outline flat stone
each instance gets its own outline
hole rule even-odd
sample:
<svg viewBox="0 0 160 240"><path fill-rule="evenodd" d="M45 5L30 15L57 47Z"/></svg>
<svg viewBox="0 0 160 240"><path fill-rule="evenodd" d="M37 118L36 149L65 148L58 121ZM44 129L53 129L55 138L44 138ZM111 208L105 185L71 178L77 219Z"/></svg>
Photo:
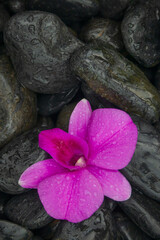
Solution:
<svg viewBox="0 0 160 240"><path fill-rule="evenodd" d="M123 19L121 27L124 43L127 50L139 63L146 67L152 67L157 65L160 61L160 44L159 40L160 30L160 25L159 16L160 6L157 5L156 1L141 1L133 5L126 13Z"/></svg>
<svg viewBox="0 0 160 240"><path fill-rule="evenodd" d="M55 13L57 15L63 20L68 23L73 22L81 21L91 17L97 14L99 10L99 5L97 0L71 0L26 0L26 8L29 10L38 10Z"/></svg>
<svg viewBox="0 0 160 240"><path fill-rule="evenodd" d="M125 58L119 53L110 47L106 48L90 45L92 46L86 46L81 48L74 53L71 58L71 68L76 75L81 79L87 83L88 87L92 89L96 94L110 102L116 106L127 112L131 114L135 114L142 117L148 121L154 122L159 121L160 111L160 97L159 93L153 85L149 81L140 69L131 62Z"/></svg>
<svg viewBox="0 0 160 240"><path fill-rule="evenodd" d="M114 216L116 221L117 229L121 237L121 239L126 240L152 240L152 238L147 235L142 231L131 221L130 220L123 212L116 212Z"/></svg>
<svg viewBox="0 0 160 240"><path fill-rule="evenodd" d="M143 194L134 189L132 189L132 194L129 200L123 202L119 202L119 204L122 209L137 226L143 231L151 237L154 238L160 238L160 217L159 219L160 213L160 203L157 202L149 198Z"/></svg>
<svg viewBox="0 0 160 240"><path fill-rule="evenodd" d="M109 44L116 49L120 51L122 50L124 46L121 34L120 25L120 23L118 22L107 19L99 18L93 18L82 28L81 33L80 35L82 40L87 43L90 43L95 42L99 45L100 45L104 46Z"/></svg>
<svg viewBox="0 0 160 240"><path fill-rule="evenodd" d="M152 198L160 202L160 157L159 159L160 153L160 134L155 127L154 127L148 123L141 119L136 117L132 118L138 129L138 141L137 143L135 152L130 163L122 170L121 169L122 172L132 184L133 185L140 189L143 193Z"/></svg>
<svg viewBox="0 0 160 240"><path fill-rule="evenodd" d="M19 194L25 191L26 191L26 189L21 187L18 183L18 181L22 173L31 165L37 162L48 158L48 154L40 148L39 149L38 140L38 135L40 131L53 127L48 122L46 126L46 124L43 119L39 128L39 126L29 131L28 131L21 135L15 138L2 149L1 148L0 155L0 190L6 193L13 194Z"/></svg>
<svg viewBox="0 0 160 240"><path fill-rule="evenodd" d="M13 68L9 59L6 55L0 55L0 148L10 141L14 137L34 127L36 123L37 118L36 103L36 95L27 89L22 86L17 82Z"/></svg>
<svg viewBox="0 0 160 240"><path fill-rule="evenodd" d="M71 72L69 65L69 59L74 50L83 45L71 32L57 16L51 13L34 11L26 11L15 15L10 19L6 25L4 33L4 41L9 53L19 81L26 87L36 92L46 94L52 94L59 93L62 91L69 91L75 87L76 87L79 82Z"/></svg>
<svg viewBox="0 0 160 240"><path fill-rule="evenodd" d="M37 190L30 190L29 192L18 195L14 197L6 204L5 209L5 213L8 219L14 222L30 229L35 229L40 228L46 225L54 219L48 215L45 210L40 200L38 195Z"/></svg>
<svg viewBox="0 0 160 240"><path fill-rule="evenodd" d="M3 240L11 240L9 239L16 240L32 240L32 236L33 236L32 232L19 225L13 223L5 220L0 220L0 239Z"/></svg>

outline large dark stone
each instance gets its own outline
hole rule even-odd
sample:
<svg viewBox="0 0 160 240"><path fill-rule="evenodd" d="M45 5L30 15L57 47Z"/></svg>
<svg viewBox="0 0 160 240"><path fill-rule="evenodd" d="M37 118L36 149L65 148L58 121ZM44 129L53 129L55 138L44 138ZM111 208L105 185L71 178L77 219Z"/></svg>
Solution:
<svg viewBox="0 0 160 240"><path fill-rule="evenodd" d="M132 0L115 0L109 1L111 0L99 0L100 4L100 10L103 17L108 18L114 19L116 20L122 18L123 14L124 14L124 10L128 7L129 3Z"/></svg>
<svg viewBox="0 0 160 240"><path fill-rule="evenodd" d="M25 170L31 165L39 161L43 160L47 158L47 153L40 148L39 149L38 140L38 135L40 131L53 127L49 124L46 125L43 120L40 127L37 127L15 138L3 148L0 152L0 190L7 193L12 194L19 194L27 190L23 188L18 185L18 181L20 177L24 170Z"/></svg>
<svg viewBox="0 0 160 240"><path fill-rule="evenodd" d="M159 14L160 10L160 6L158 7L155 0L151 1L142 1L138 4L133 5L126 13L123 19L121 28L122 32L124 43L127 50L139 63L146 67L152 67L156 65L160 62L160 43L159 39L160 31L160 18Z"/></svg>
<svg viewBox="0 0 160 240"><path fill-rule="evenodd" d="M78 85L78 81L70 71L69 60L71 54L76 49L83 45L68 29L60 19L55 15L50 13L31 11L27 12L19 13L13 16L6 25L4 35L5 44L8 50L16 72L18 80L26 87L36 92L47 94L59 93L62 91L69 91Z"/></svg>
<svg viewBox="0 0 160 240"><path fill-rule="evenodd" d="M138 141L137 143L135 152L131 161L122 171L122 172L132 184L139 188L140 190L150 197L156 200L160 201L160 134L157 130L157 129L152 126L141 119L133 117L133 122L137 125L138 131Z"/></svg>
<svg viewBox="0 0 160 240"><path fill-rule="evenodd" d="M86 82L87 84L94 92L120 108L123 110L136 115L141 116L149 121L154 122L159 121L160 111L160 95L156 89L149 81L137 66L136 66L113 49L109 47L110 48L104 48L97 46L86 46L81 48L72 55L71 60L71 67L75 74L80 78Z"/></svg>
<svg viewBox="0 0 160 240"><path fill-rule="evenodd" d="M130 199L126 201L123 202L119 202L119 204L122 209L131 219L134 223L146 233L153 238L160 238L160 203L157 202L149 198L136 190L132 189L132 194Z"/></svg>
<svg viewBox="0 0 160 240"><path fill-rule="evenodd" d="M44 116L49 116L53 114L58 112L58 111L62 109L62 108L65 104L69 103L76 94L78 90L79 86L78 84L75 89L75 87L73 88L69 91L65 91L58 94L52 94L54 95L48 94L39 94L38 97L38 110L39 114L43 115Z"/></svg>
<svg viewBox="0 0 160 240"><path fill-rule="evenodd" d="M9 195L2 192L0 192L0 219L4 218L4 207L7 201L9 200L10 196Z"/></svg>
<svg viewBox="0 0 160 240"><path fill-rule="evenodd" d="M50 0L26 0L26 8L29 10L38 10L55 13L57 15L67 23L81 21L91 17L97 14L99 9L99 5L97 0Z"/></svg>
<svg viewBox="0 0 160 240"><path fill-rule="evenodd" d="M23 227L8 221L0 220L0 239L3 240L32 240L32 236L33 236L32 232L27 229L26 229Z"/></svg>
<svg viewBox="0 0 160 240"><path fill-rule="evenodd" d="M32 128L36 123L36 114L37 116L36 107L36 98L35 94L30 91L19 84L16 79L15 74L9 59L6 55L0 55L0 148L14 137Z"/></svg>
<svg viewBox="0 0 160 240"><path fill-rule="evenodd" d="M108 47L108 43L109 44L116 49L120 51L121 50L122 50L124 46L121 34L120 25L120 23L108 19L98 18L94 18L96 19L92 19L82 28L81 33L81 39L85 41L87 43L95 42L99 45L105 46L107 44Z"/></svg>
<svg viewBox="0 0 160 240"><path fill-rule="evenodd" d="M142 231L131 221L130 220L124 213L120 212L116 212L115 215L114 215L117 227L117 229L120 235L122 240L152 240L152 238L148 236Z"/></svg>
<svg viewBox="0 0 160 240"><path fill-rule="evenodd" d="M60 240L58 239L65 240L80 240L84 239L89 240L100 240L98 239L105 240L116 240L116 231L114 223L114 219L113 219L111 210L109 208L108 199L105 199L104 203L102 205L99 210L98 210L88 219L82 222L76 224L65 221L61 222L58 227L58 228L53 236L52 240Z"/></svg>
<svg viewBox="0 0 160 240"><path fill-rule="evenodd" d="M5 213L8 219L16 223L26 227L30 229L33 229L40 228L46 225L53 220L46 212L40 200L38 195L37 190L30 190L30 191L14 197L9 200L5 207Z"/></svg>

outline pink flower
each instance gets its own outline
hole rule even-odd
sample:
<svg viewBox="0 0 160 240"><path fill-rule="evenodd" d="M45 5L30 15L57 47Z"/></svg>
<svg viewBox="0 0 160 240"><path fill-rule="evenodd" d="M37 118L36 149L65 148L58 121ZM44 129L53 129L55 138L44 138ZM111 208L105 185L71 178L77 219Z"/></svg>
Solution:
<svg viewBox="0 0 160 240"><path fill-rule="evenodd" d="M25 188L34 188L38 189L38 193L41 201L47 213L54 218L59 219L65 219L74 223L79 222L88 218L99 208L103 201L104 195L116 201L123 201L129 199L131 194L131 187L129 183L123 175L118 170L124 168L130 161L135 150L137 139L137 129L135 125L128 114L120 110L114 109L98 109L92 112L91 107L88 101L83 98L76 106L70 118L69 127L69 134L58 128L42 131L39 135L39 146L51 155L53 158L38 162L29 167L20 177L19 184Z"/></svg>

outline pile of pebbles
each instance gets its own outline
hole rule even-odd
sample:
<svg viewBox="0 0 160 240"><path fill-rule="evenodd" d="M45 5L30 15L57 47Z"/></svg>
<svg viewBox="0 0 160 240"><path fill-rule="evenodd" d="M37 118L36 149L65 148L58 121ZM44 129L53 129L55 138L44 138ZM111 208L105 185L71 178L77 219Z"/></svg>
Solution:
<svg viewBox="0 0 160 240"><path fill-rule="evenodd" d="M0 7L0 240L7 240L128 240L143 240L160 239L160 102L160 2L155 0L33 0L0 0ZM116 202L110 199L106 198L98 211L90 218L80 223L75 224L65 221L55 220L46 213L40 201L36 190L29 190L21 188L18 184L18 180L23 171L35 162L46 159L48 155L38 147L38 133L43 130L58 127L67 131L70 114L78 101L84 97L90 101L93 109L100 108L116 108L121 109L129 113L138 128L138 141L136 150L131 162L122 172L131 183L133 190L131 198L123 202Z"/></svg>

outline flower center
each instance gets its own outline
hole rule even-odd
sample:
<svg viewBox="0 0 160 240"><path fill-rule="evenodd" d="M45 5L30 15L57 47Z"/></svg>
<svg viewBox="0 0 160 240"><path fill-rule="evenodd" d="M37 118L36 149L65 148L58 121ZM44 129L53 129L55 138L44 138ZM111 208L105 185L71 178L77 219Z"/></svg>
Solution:
<svg viewBox="0 0 160 240"><path fill-rule="evenodd" d="M80 155L73 155L75 156L71 158L73 159L70 160L70 165L74 166L78 166L78 167L82 168L86 167L86 161L84 156Z"/></svg>

